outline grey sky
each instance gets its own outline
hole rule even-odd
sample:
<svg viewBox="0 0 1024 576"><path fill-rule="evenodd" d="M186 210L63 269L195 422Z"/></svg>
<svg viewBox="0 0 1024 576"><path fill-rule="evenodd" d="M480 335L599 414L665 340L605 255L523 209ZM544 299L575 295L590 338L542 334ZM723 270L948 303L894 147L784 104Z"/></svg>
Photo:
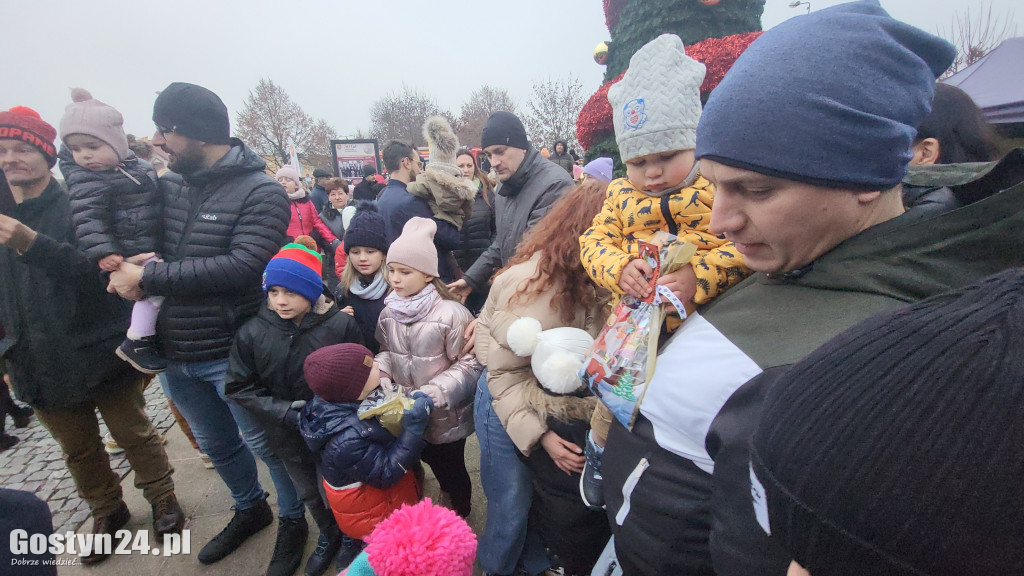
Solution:
<svg viewBox="0 0 1024 576"><path fill-rule="evenodd" d="M604 68L594 63L591 54L596 43L609 38L600 0L506 0L502 2L452 2L448 0L298 0L277 3L266 0L96 0L80 2L49 0L0 0L0 9L8 22L18 21L0 36L5 81L0 89L0 110L21 104L35 108L55 126L70 98L69 88L80 86L125 114L126 131L148 136L152 133L151 111L156 92L175 80L204 85L219 94L235 118L249 92L262 76L274 80L312 116L325 118L343 136L368 127L368 110L373 101L406 85L433 96L454 114L472 91L484 84L505 88L524 105L533 80L576 74L590 93L599 86ZM881 0L892 16L933 32L937 26L949 27L954 11L977 10L982 0ZM806 11L787 7L790 0L767 0L763 20L765 29ZM1006 16L1020 0L988 0L995 14ZM841 0L812 0L812 11L836 4Z"/></svg>

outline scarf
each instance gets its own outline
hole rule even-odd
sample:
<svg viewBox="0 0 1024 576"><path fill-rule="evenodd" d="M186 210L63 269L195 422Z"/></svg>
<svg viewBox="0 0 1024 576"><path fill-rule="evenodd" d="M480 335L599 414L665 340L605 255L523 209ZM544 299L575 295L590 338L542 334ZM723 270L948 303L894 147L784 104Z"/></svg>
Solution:
<svg viewBox="0 0 1024 576"><path fill-rule="evenodd" d="M287 194L288 198L293 201L302 200L306 195L305 189L299 188L295 192Z"/></svg>
<svg viewBox="0 0 1024 576"><path fill-rule="evenodd" d="M361 278L356 280L348 289L349 292L358 297L365 300L378 300L385 295L389 287L385 281L382 273L378 270L372 281L368 283L363 281Z"/></svg>
<svg viewBox="0 0 1024 576"><path fill-rule="evenodd" d="M425 288L418 293L408 298L399 296L392 291L385 299L385 305L391 310L394 317L402 324L410 324L418 322L426 317L440 299L440 295L432 284L428 284Z"/></svg>

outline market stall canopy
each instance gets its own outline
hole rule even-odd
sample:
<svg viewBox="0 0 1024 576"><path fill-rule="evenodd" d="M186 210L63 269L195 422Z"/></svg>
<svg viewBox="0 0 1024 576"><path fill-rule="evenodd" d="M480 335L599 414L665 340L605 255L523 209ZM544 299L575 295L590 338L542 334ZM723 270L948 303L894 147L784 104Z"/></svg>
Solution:
<svg viewBox="0 0 1024 576"><path fill-rule="evenodd" d="M1020 123L1024 121L1024 36L1005 40L991 52L976 62L946 79L942 82L958 87L968 94L982 110L986 118L994 124Z"/></svg>

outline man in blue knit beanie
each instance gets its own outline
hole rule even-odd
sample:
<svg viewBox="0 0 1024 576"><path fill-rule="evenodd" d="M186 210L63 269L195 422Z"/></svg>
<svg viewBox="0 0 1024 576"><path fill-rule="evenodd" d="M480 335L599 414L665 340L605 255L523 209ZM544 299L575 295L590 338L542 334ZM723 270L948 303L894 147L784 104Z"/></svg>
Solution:
<svg viewBox="0 0 1024 576"><path fill-rule="evenodd" d="M917 125L929 112L935 81L952 61L956 50L944 40L891 18L875 0L863 0L799 16L765 32L745 51L711 95L698 124L696 153L701 173L716 186L709 230L733 242L755 274L689 317L663 346L631 427L613 422L603 459L606 510L614 532L617 560L626 575L784 576L792 558L759 525L751 501L752 487L748 447L767 389L793 364L847 328L876 313L964 285L1023 262L1024 153L1015 156L1016 166L986 166L972 182L952 189L965 206L945 213L923 214L902 204L900 191ZM817 398L821 410L828 410L828 398ZM826 418L842 419L845 414L826 412ZM877 458L885 458L885 446L878 446Z"/></svg>

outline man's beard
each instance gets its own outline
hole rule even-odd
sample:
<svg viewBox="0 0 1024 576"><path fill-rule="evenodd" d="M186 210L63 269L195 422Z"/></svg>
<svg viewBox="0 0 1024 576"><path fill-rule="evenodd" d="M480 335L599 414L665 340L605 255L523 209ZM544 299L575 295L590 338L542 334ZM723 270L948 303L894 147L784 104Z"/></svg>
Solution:
<svg viewBox="0 0 1024 576"><path fill-rule="evenodd" d="M201 145L197 142L189 142L180 154L175 154L175 159L168 164L168 168L172 171L185 176L192 175L206 167Z"/></svg>

